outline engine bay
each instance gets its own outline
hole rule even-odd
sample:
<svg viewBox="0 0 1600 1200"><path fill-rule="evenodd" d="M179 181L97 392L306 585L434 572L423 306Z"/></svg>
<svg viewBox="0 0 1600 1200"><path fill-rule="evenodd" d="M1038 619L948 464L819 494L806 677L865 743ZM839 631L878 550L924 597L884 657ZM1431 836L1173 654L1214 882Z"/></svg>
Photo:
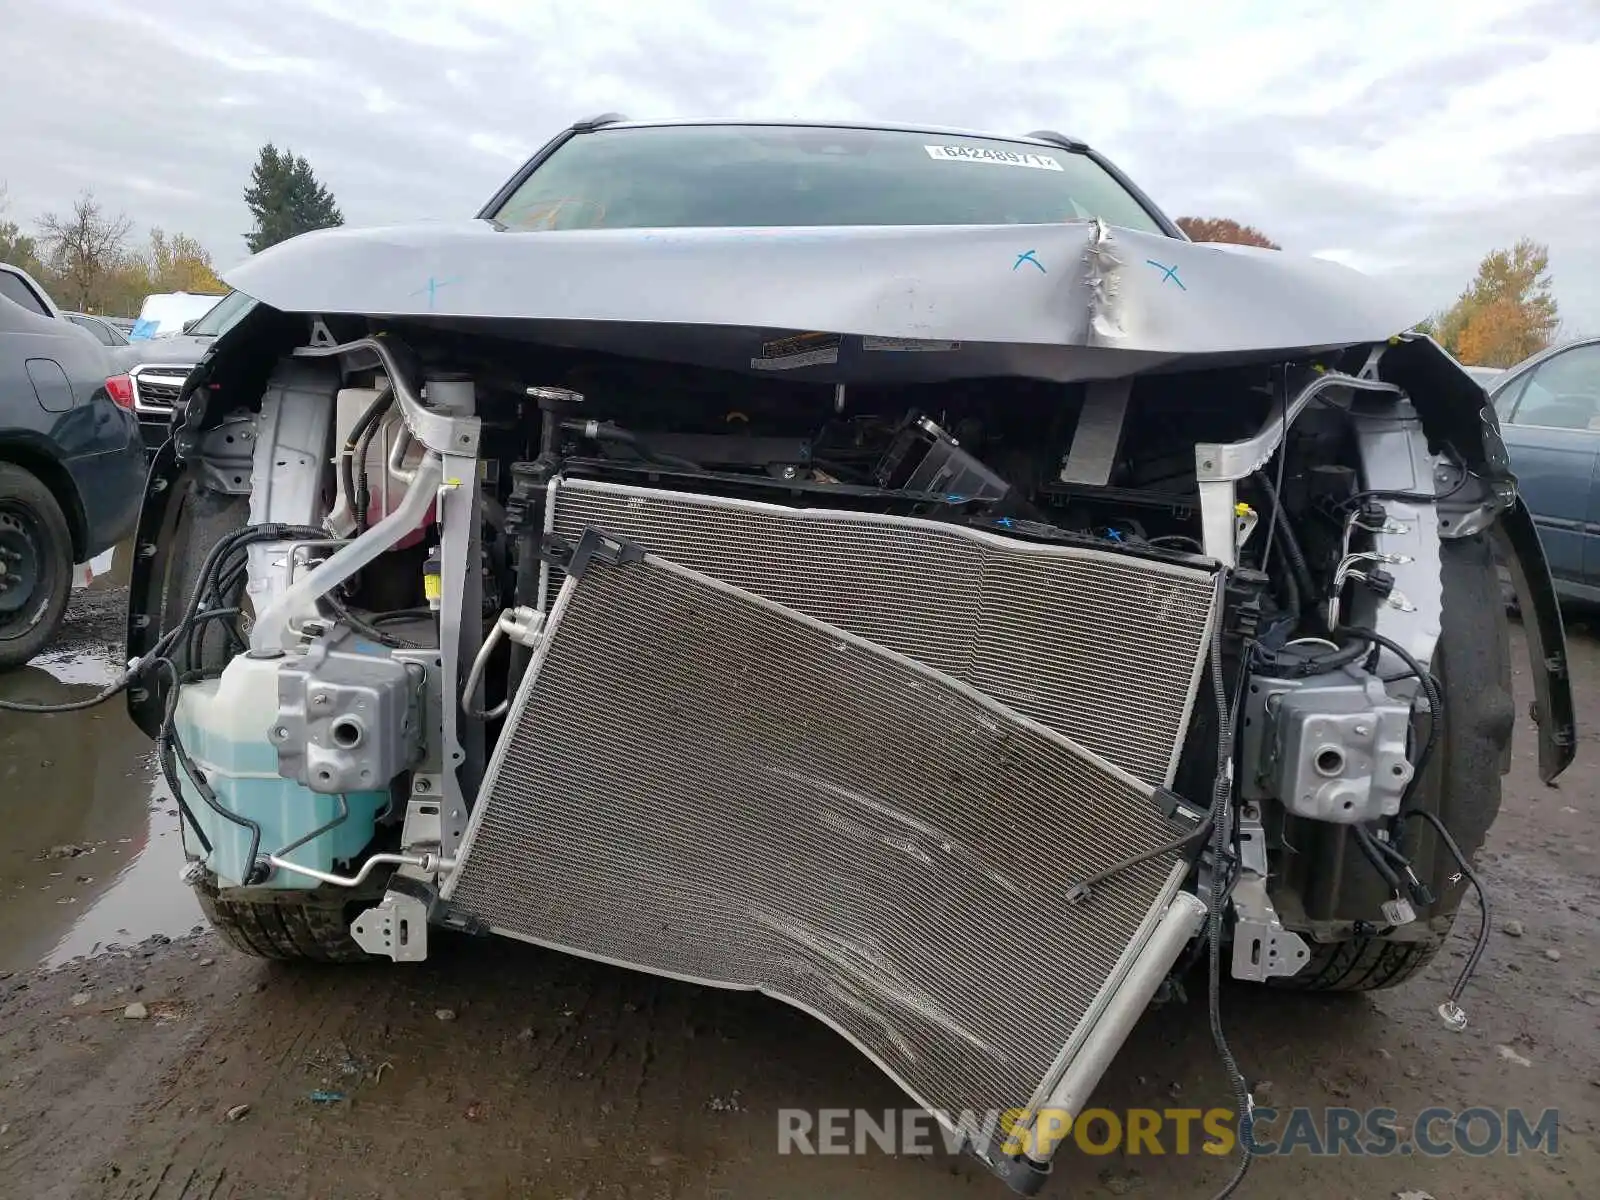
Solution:
<svg viewBox="0 0 1600 1200"><path fill-rule="evenodd" d="M1223 667L1247 762L1239 797L1261 811L1262 844L1291 857L1301 823L1335 827L1375 866L1390 895L1356 902L1396 927L1431 893L1400 879L1365 826L1394 818L1416 774L1409 746L1418 667L1439 634L1436 507L1414 501L1421 478L1444 500L1475 490L1463 462L1430 450L1397 387L1376 378L1364 348L1307 360L1063 384L1025 378L843 383L741 373L399 326L340 343L327 334L282 360L262 353L252 366L265 394L258 411L191 410L178 439L198 464L249 445L247 527L210 565L188 614L235 613L187 631L186 659L175 664L194 705L238 648L295 659L262 674L277 685L271 736L281 777L320 796L362 796L378 827L374 845L396 841L418 762L435 760L432 782L447 799L439 857L446 860L465 831L472 789L495 752L503 719L532 658L531 635L552 605L581 526L558 519L558 499L588 488L637 489L618 514L658 493L803 512L858 513L1205 572L1230 569L1216 621L1233 630ZM1164 772L1149 782L1203 798L1217 769L1217 702L1198 687ZM264 859L253 835L232 885L315 886L337 861L310 839L313 867L299 874ZM1280 437L1229 480L1206 479L1205 447L1246 447ZM1309 925L1350 920L1347 889L1297 915ZM179 705L156 728L174 731ZM447 514L460 514L453 547ZM1262 680L1241 698L1245 676Z"/></svg>

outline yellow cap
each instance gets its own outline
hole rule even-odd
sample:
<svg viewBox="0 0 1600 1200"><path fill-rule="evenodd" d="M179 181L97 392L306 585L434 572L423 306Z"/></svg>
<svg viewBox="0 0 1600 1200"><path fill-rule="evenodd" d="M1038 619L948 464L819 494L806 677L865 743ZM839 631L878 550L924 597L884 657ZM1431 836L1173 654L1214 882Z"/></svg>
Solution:
<svg viewBox="0 0 1600 1200"><path fill-rule="evenodd" d="M1252 506L1247 503L1240 502L1235 504L1235 515L1239 517L1250 515L1254 512Z"/></svg>

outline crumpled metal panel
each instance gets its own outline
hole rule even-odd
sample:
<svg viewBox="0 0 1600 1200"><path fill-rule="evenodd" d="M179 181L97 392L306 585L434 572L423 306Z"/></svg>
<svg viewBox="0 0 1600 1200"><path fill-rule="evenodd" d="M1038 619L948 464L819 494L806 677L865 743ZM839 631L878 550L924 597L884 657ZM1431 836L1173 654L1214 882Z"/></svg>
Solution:
<svg viewBox="0 0 1600 1200"><path fill-rule="evenodd" d="M1114 876L1079 906L1064 901L1074 883L1130 854L1159 847L1174 834L1145 785L1059 735L941 673L794 611L651 555L623 566L591 559L553 606L541 645L510 712L445 897L501 934L669 976L768 993L803 1008L843 1033L935 1114L1029 1107L1068 1069L1109 990L1166 908L1184 869L1169 852Z"/></svg>
<svg viewBox="0 0 1600 1200"><path fill-rule="evenodd" d="M343 227L303 235L259 253L226 274L228 284L282 311L548 323L536 340L747 370L769 330L820 331L853 336L835 364L786 374L844 380L1005 373L1063 380L1118 377L1192 355L1243 355L1381 342L1415 322L1410 306L1383 284L1335 263L1259 248L1200 244L1081 220L1048 225L512 231L485 220L367 229ZM869 348L860 337L961 343L921 354Z"/></svg>
<svg viewBox="0 0 1600 1200"><path fill-rule="evenodd" d="M590 526L638 542L646 549L919 660L1040 721L1149 784L1167 784L1184 736L1214 600L1214 578L1205 571L1075 547L1032 544L944 522L826 509L805 509L570 478L558 485L551 510L554 531L574 541Z"/></svg>

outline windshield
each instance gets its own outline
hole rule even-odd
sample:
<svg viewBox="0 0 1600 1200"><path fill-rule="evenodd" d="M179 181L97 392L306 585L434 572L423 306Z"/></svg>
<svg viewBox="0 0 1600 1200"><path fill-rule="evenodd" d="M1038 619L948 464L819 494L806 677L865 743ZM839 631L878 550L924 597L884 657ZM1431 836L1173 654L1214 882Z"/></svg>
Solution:
<svg viewBox="0 0 1600 1200"><path fill-rule="evenodd" d="M692 125L603 129L573 136L544 161L495 214L497 222L517 230L600 228L1023 224L1101 218L1112 225L1148 232L1163 232L1156 219L1095 161L1081 153L1007 140L888 130L792 126Z"/></svg>
<svg viewBox="0 0 1600 1200"><path fill-rule="evenodd" d="M225 296L188 328L187 333L195 337L219 337L254 307L255 301L243 293L234 291Z"/></svg>

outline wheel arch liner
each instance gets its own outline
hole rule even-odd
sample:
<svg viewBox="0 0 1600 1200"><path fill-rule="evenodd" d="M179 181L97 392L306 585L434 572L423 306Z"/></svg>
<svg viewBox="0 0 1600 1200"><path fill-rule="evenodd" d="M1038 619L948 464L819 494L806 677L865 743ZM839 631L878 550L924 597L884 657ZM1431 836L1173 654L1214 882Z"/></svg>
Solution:
<svg viewBox="0 0 1600 1200"><path fill-rule="evenodd" d="M512 707L444 897L498 933L582 956L713 986L765 992L812 1014L846 1037L1020 1192L1036 1189L1047 1165L1007 1151L1004 1132L974 1130L957 1114L1037 1110L1058 1093L1086 1096L1199 921L1199 901L1178 891L1188 865L1170 851L1112 876L1076 905L1065 899L1075 883L1127 856L1157 849L1174 835L1154 787L954 678L817 619L612 538L630 553L585 556L579 576L568 574Z"/></svg>

